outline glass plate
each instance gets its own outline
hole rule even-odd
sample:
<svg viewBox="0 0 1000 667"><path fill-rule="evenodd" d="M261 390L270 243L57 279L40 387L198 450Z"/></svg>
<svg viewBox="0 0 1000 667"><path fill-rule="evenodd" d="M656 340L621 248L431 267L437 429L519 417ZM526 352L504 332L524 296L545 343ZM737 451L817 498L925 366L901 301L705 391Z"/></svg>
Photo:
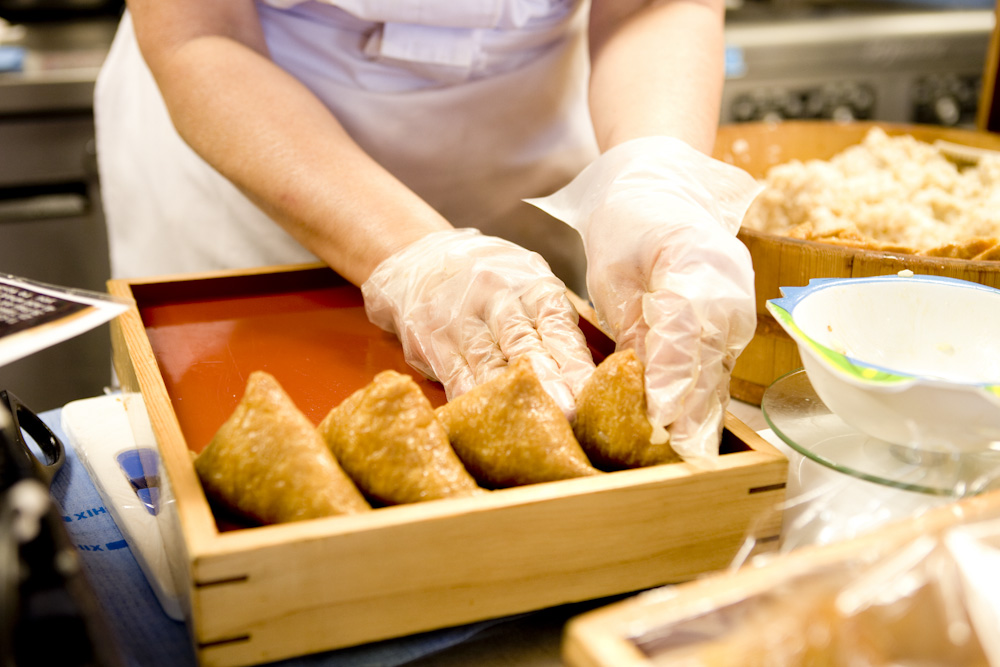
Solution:
<svg viewBox="0 0 1000 667"><path fill-rule="evenodd" d="M776 435L791 448L809 459L838 472L881 485L930 495L959 497L977 494L1000 487L1000 452L989 451L972 454L928 452L886 442L859 432L829 410L817 396L804 370L796 370L778 379L766 390L762 399L761 408L766 421Z"/></svg>

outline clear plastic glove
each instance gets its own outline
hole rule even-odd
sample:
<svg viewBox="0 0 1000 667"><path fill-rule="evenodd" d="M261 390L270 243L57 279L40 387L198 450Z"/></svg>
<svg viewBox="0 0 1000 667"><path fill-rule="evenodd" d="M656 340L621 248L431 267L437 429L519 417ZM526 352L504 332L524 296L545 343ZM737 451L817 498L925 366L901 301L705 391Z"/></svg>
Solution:
<svg viewBox="0 0 1000 667"><path fill-rule="evenodd" d="M578 324L578 313L566 297L566 287L552 272L542 257L508 241L481 234L472 228L431 233L381 263L362 287L368 317L374 324L400 337L407 363L427 377L442 382L449 400L492 378L515 358L527 355L544 386L570 419L575 413L575 396L594 370L594 361Z"/></svg>
<svg viewBox="0 0 1000 667"><path fill-rule="evenodd" d="M647 402L655 437L666 438L662 428L668 428L672 447L688 461L712 459L717 455L725 411L729 400L729 380L734 361L752 337L756 324L754 277L749 250L734 236L749 205L761 188L748 173L700 153L682 141L667 137L650 137L629 141L606 152L559 192L547 198L529 201L580 231L588 259L587 280L589 294L602 325L613 336L619 349L634 348L645 365Z"/></svg>

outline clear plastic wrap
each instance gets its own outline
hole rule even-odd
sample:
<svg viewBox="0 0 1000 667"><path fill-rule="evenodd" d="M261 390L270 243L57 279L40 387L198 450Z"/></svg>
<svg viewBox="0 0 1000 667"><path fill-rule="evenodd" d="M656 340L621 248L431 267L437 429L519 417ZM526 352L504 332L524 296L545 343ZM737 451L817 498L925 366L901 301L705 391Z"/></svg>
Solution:
<svg viewBox="0 0 1000 667"><path fill-rule="evenodd" d="M988 519L922 535L918 529L899 541L899 530L880 547L872 539L841 551L844 557L830 559L831 549L790 559L784 556L733 575L720 575L712 587L664 589L648 594L649 618L657 618L656 608L669 609L670 622L650 623L629 639L652 665L729 665L787 667L822 665L860 667L876 666L969 667L1000 666L1000 590L994 582L1000 559L1000 520Z"/></svg>
<svg viewBox="0 0 1000 667"><path fill-rule="evenodd" d="M530 358L542 384L569 417L575 413L575 396L594 370L594 362L578 324L578 316L567 297L565 285L555 276L541 256L505 240L482 234L473 228L433 232L382 262L362 287L368 318L376 325L399 336L408 364L429 378L441 381L450 400L498 375L510 361L522 356Z"/></svg>
<svg viewBox="0 0 1000 667"><path fill-rule="evenodd" d="M126 310L129 305L128 301L102 293L50 285L7 274L0 274L0 366L4 365L76 336L109 321Z"/></svg>
<svg viewBox="0 0 1000 667"><path fill-rule="evenodd" d="M172 567L182 561L180 540L164 538L164 516L175 511L175 500L160 465L159 453L153 440L137 440L127 408L143 413L140 396L131 394L112 394L70 402L61 410L62 427L114 520L165 613L174 620L184 620L183 603Z"/></svg>

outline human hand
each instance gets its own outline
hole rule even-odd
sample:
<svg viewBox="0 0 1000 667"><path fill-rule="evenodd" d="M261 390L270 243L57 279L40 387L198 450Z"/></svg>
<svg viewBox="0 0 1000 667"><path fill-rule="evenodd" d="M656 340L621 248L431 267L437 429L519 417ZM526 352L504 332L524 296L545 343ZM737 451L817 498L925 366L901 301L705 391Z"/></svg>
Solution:
<svg viewBox="0 0 1000 667"><path fill-rule="evenodd" d="M626 142L606 152L556 195L532 202L579 230L583 238L588 261L587 290L603 327L613 336L619 349L634 348L644 365L649 418L661 439L667 427L672 447L687 460L712 458L718 451L724 415L729 399L729 377L736 358L753 336L756 318L753 270L748 250L735 236L747 207L760 190L756 180L742 170L709 158L678 139L651 137Z"/></svg>
<svg viewBox="0 0 1000 667"><path fill-rule="evenodd" d="M578 324L578 314L567 298L564 284L554 276L541 256L505 240L480 234L476 229L437 231L412 244L380 264L362 287L368 317L376 325L399 336L407 362L422 374L443 384L449 400L494 377L513 359L528 356L545 389L570 418L575 414L575 396L595 368L592 356Z"/></svg>

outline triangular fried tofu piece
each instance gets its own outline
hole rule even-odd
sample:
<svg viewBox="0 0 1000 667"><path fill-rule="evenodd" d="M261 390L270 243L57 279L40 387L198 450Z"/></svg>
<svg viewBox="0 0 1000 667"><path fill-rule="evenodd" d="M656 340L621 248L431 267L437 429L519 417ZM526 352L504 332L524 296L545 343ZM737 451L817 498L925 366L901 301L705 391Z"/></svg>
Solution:
<svg viewBox="0 0 1000 667"><path fill-rule="evenodd" d="M573 427L574 434L591 461L599 468L611 470L678 462L682 460L672 448L668 439L661 444L652 443L653 428L648 419L643 366L632 349L614 352L598 365L577 398L577 412Z"/></svg>
<svg viewBox="0 0 1000 667"><path fill-rule="evenodd" d="M466 470L450 445L446 432L437 419L432 405L411 376L390 370L378 374L367 386L355 392L328 413L317 429L346 472L369 498L386 505L409 503L485 492Z"/></svg>
<svg viewBox="0 0 1000 667"><path fill-rule="evenodd" d="M569 423L559 406L545 391L527 358L522 357L513 363L497 377L455 398L437 410L438 418L444 426L454 449L471 474L485 487L500 488L580 477L600 473L590 463L574 437Z"/></svg>
<svg viewBox="0 0 1000 667"><path fill-rule="evenodd" d="M372 508L339 465L311 422L296 406L274 377L263 371L255 371L249 377L243 397L230 417L218 430L209 444L195 459L194 464L207 495L234 511L261 523L269 524L366 511Z"/></svg>

